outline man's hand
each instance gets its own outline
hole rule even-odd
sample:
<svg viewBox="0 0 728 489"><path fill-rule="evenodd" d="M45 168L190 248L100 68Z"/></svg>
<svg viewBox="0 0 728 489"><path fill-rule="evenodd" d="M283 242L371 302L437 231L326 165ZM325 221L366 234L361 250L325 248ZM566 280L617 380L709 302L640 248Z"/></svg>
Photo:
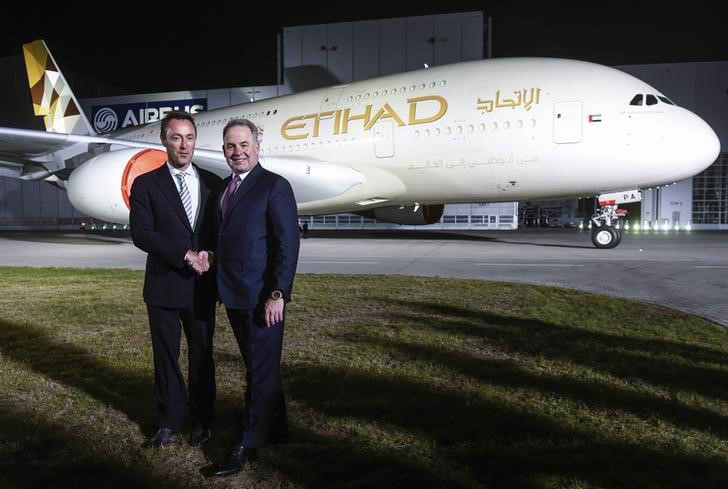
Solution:
<svg viewBox="0 0 728 489"><path fill-rule="evenodd" d="M185 261L199 276L206 272L210 269L212 256L206 251L195 252L189 249L185 256Z"/></svg>
<svg viewBox="0 0 728 489"><path fill-rule="evenodd" d="M282 298L277 300L270 298L266 300L264 308L264 317L267 328L283 321L284 315L285 302Z"/></svg>

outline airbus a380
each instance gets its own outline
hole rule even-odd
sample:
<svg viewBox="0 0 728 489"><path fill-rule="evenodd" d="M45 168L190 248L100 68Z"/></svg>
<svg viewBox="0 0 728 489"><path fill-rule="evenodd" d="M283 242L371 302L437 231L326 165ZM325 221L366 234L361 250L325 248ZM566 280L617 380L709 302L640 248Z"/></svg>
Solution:
<svg viewBox="0 0 728 489"><path fill-rule="evenodd" d="M618 204L640 200L640 189L668 184L693 176L714 163L721 149L717 135L698 115L677 106L655 88L619 70L583 61L546 58L506 58L463 62L283 96L195 114L198 133L194 162L222 176L229 172L221 150L223 125L232 118L247 117L261 128L261 165L286 177L292 185L302 216L348 212L372 214L380 220L403 224L429 224L439 221L445 203L499 202L599 195L600 210L593 217L592 242L598 248L613 248L622 238L616 223L623 216ZM0 175L48 180L66 189L72 206L91 216L115 223L128 223L128 194L135 176L163 164L167 156L159 142L159 122L105 134L95 134L45 45L41 40L23 46L35 113L44 117L47 132L0 127Z"/></svg>

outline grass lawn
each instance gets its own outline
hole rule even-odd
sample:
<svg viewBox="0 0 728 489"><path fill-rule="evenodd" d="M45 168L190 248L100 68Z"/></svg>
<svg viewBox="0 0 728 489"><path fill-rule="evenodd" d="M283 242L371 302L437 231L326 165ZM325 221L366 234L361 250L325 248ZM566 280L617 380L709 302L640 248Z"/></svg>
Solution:
<svg viewBox="0 0 728 489"><path fill-rule="evenodd" d="M299 488L680 488L728 488L728 331L708 321L660 307L562 289L469 280L392 276L299 275L287 313L283 370L292 441L260 450L259 460L234 477L206 481L197 471L226 454L243 406L243 364L220 305L215 339L218 389L217 417L212 441L202 449L189 448L182 434L173 446L151 452L139 446L156 428L151 349L145 308L141 298L143 272L123 270L0 268L0 488Z"/></svg>

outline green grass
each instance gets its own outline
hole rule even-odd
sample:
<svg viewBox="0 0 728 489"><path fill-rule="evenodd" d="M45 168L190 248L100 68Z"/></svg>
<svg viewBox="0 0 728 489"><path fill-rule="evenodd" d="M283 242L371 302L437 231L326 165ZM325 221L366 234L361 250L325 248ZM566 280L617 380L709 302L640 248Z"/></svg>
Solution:
<svg viewBox="0 0 728 489"><path fill-rule="evenodd" d="M392 276L300 275L287 314L283 374L289 406L292 442L261 449L259 460L237 476L205 481L198 469L225 455L242 407L242 362L220 306L216 336L218 414L212 442L202 450L188 448L182 435L172 447L156 451L141 450L140 445L156 428L150 343L145 309L141 297L142 271L0 268L0 488L378 488L728 488L728 331L708 321L655 306L561 289L478 281Z"/></svg>

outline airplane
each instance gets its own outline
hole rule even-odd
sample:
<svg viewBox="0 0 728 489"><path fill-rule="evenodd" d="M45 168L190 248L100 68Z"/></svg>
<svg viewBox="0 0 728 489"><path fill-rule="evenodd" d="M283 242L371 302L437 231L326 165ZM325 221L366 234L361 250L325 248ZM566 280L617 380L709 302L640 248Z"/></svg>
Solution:
<svg viewBox="0 0 728 489"><path fill-rule="evenodd" d="M592 217L592 242L596 248L615 248L622 238L618 223L625 215L619 204L641 200L641 190L673 183L701 172L716 160L721 149L718 137L706 122L642 81L616 69L584 61L553 58L504 58L462 62L307 91L194 114L198 132L194 163L223 177L230 173L222 152L222 127L232 118L244 117L256 123L262 132L260 164L288 179L294 190L300 215L355 213L398 224L431 224L439 221L446 203L498 202L598 196L599 208ZM166 154L159 141L159 121L103 134L95 133L43 40L22 45L35 114L44 118L46 131L0 128L0 175L51 182L65 189L72 206L88 215L121 225L128 222L130 188L135 177L165 163Z"/></svg>

